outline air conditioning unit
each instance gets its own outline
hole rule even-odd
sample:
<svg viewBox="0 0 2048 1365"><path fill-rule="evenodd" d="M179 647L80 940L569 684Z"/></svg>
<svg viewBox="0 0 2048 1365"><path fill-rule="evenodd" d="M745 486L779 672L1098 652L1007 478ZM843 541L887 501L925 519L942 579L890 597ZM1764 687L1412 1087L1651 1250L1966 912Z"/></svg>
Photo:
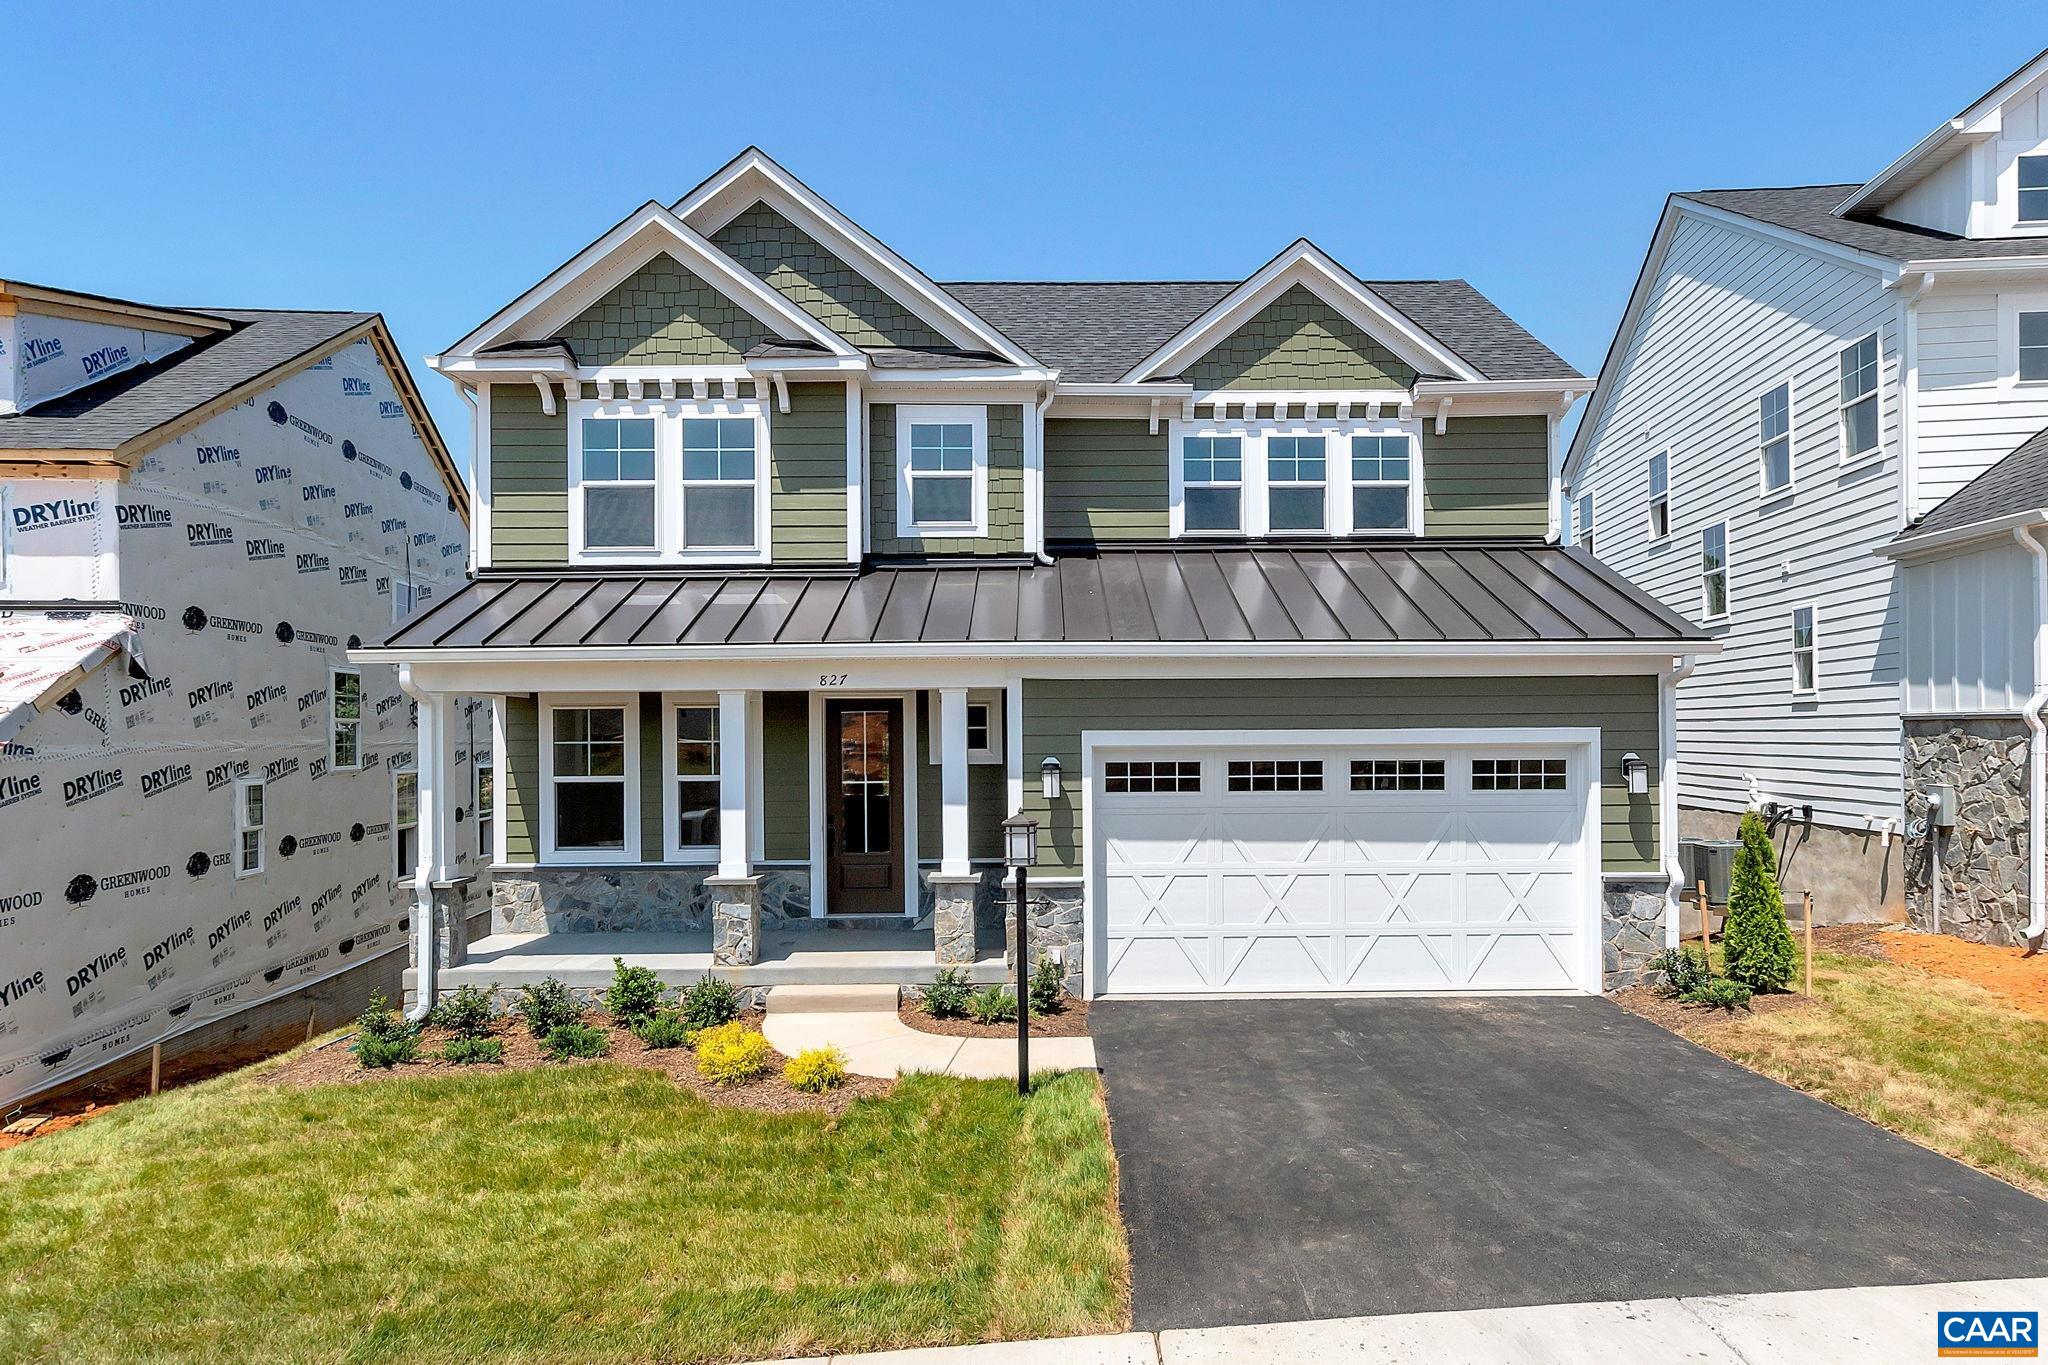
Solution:
<svg viewBox="0 0 2048 1365"><path fill-rule="evenodd" d="M1700 882L1706 883L1709 904L1725 905L1728 900L1736 855L1742 846L1740 840L1689 839L1680 841L1680 863L1684 873L1686 894L1693 894Z"/></svg>

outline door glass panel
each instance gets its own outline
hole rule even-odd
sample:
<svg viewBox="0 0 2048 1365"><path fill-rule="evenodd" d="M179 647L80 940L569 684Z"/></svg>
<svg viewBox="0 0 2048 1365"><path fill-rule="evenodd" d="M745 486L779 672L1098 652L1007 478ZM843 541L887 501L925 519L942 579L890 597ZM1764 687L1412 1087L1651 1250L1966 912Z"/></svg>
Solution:
<svg viewBox="0 0 2048 1365"><path fill-rule="evenodd" d="M843 844L846 853L886 853L891 851L890 787L893 738L889 712L881 710L848 710L841 713L839 741Z"/></svg>

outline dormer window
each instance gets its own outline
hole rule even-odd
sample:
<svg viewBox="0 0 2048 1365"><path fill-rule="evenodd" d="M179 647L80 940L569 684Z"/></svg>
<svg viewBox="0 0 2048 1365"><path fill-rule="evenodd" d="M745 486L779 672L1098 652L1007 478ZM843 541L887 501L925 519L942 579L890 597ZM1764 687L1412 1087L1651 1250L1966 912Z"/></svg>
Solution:
<svg viewBox="0 0 2048 1365"><path fill-rule="evenodd" d="M602 400L571 403L569 528L571 561L760 562L766 558L766 509L767 426L759 402L748 400Z"/></svg>
<svg viewBox="0 0 2048 1365"><path fill-rule="evenodd" d="M2020 223L2048 223L2048 155L2022 155L2017 158L2017 176L2018 198L2017 216Z"/></svg>
<svg viewBox="0 0 2048 1365"><path fill-rule="evenodd" d="M1407 530L1410 523L1411 472L1411 440L1406 434L1352 436L1351 441L1353 525L1354 531Z"/></svg>
<svg viewBox="0 0 2048 1365"><path fill-rule="evenodd" d="M1185 529L1189 532L1240 532L1243 473L1241 436L1188 436L1182 441Z"/></svg>
<svg viewBox="0 0 2048 1365"><path fill-rule="evenodd" d="M1273 533L1320 532L1325 529L1326 479L1325 442L1321 436L1273 436L1267 440L1269 517L1269 528Z"/></svg>
<svg viewBox="0 0 2048 1365"><path fill-rule="evenodd" d="M1414 535L1420 523L1423 467L1419 425L1413 419L1347 412L1348 404L1281 404L1272 419L1227 417L1219 410L1214 419L1173 424L1170 533L1177 537L1377 537Z"/></svg>

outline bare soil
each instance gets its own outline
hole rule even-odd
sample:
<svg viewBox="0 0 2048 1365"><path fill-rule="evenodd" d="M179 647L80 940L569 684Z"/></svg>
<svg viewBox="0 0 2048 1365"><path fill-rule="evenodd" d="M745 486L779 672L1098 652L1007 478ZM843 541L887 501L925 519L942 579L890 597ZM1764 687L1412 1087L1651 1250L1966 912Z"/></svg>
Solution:
<svg viewBox="0 0 2048 1365"><path fill-rule="evenodd" d="M1876 950L1893 962L1982 986L2019 1011L2040 1018L2048 1018L2048 952L2026 958L2024 947L1977 944L1948 935L1893 929L1874 936Z"/></svg>
<svg viewBox="0 0 2048 1365"><path fill-rule="evenodd" d="M906 998L899 1001L898 1018L907 1026L918 1031L946 1036L1015 1039L1016 1023L982 1024L968 1018L935 1018L923 1012L920 1003ZM1088 1001L1070 998L1058 1012L1047 1015L1034 1015L1030 1022L1030 1034L1036 1037L1084 1037L1088 1035L1087 1021Z"/></svg>
<svg viewBox="0 0 2048 1365"><path fill-rule="evenodd" d="M344 1036L325 1043L268 1071L259 1079L262 1084L293 1086L374 1082L391 1077L581 1065L600 1061L658 1071L715 1105L767 1112L841 1112L856 1099L887 1094L895 1081L850 1075L842 1086L819 1096L796 1090L781 1079L785 1056L770 1049L767 1069L752 1082L717 1087L698 1075L695 1053L688 1049L648 1049L637 1036L600 1013L587 1012L582 1022L604 1029L611 1039L606 1058L554 1063L543 1056L539 1042L518 1020L495 1019L491 1034L506 1044L503 1063L457 1066L442 1059L439 1052L454 1035L448 1030L430 1026L420 1035L420 1059L380 1071L362 1068ZM760 1013L740 1016L749 1030L760 1031Z"/></svg>

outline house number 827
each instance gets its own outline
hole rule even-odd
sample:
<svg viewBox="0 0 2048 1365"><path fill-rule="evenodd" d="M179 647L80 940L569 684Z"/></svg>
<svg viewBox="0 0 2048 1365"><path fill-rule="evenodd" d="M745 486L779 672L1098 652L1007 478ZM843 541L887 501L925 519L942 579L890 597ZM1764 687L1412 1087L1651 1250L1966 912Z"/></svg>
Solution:
<svg viewBox="0 0 2048 1365"><path fill-rule="evenodd" d="M829 673L820 675L820 685L826 687L837 687L842 686L848 681L848 675L844 673Z"/></svg>

